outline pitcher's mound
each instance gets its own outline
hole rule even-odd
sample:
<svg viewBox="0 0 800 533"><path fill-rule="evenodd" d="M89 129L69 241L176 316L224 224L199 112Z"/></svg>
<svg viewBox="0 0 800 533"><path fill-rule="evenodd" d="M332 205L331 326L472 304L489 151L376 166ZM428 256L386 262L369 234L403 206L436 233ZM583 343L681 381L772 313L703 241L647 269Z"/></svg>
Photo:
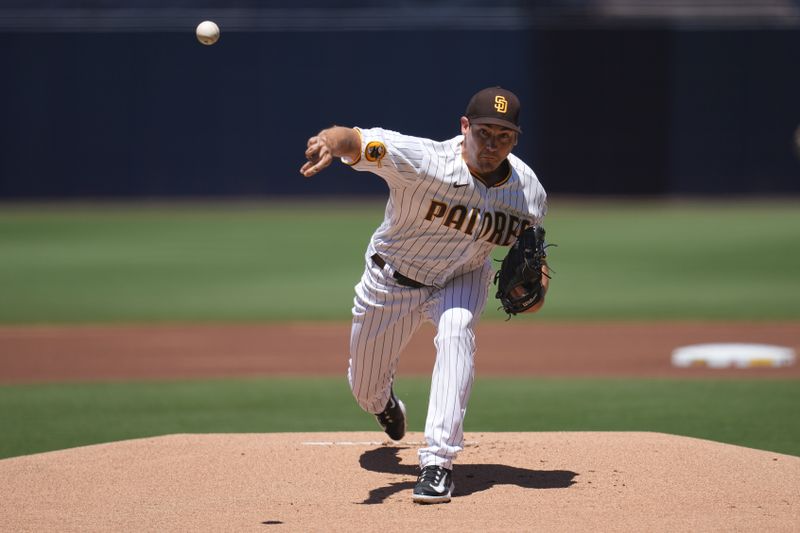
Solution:
<svg viewBox="0 0 800 533"><path fill-rule="evenodd" d="M470 433L454 471L456 491L450 504L423 506L411 503L411 491L417 475L416 451L423 438L412 433L401 443L382 441L380 433L346 433L174 435L91 446L8 459L0 461L0 531L468 531L501 530L576 531L795 531L800 521L800 458L685 437L651 433Z"/></svg>

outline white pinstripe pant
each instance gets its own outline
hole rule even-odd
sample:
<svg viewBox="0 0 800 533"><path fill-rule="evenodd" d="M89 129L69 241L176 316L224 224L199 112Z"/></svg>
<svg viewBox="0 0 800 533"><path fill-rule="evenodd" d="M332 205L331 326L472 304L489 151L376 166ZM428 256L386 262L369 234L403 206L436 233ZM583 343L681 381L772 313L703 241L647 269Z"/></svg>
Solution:
<svg viewBox="0 0 800 533"><path fill-rule="evenodd" d="M423 320L430 320L438 330L435 338L436 360L433 370L425 431L426 447L419 450L420 466L437 465L452 469L452 462L463 446L463 423L474 377L475 326L485 305L492 272L489 260L480 268L454 278L441 288L425 287L417 289L399 285L394 279L388 266L381 269L369 260L360 283L356 286L350 344L350 362L348 377L352 392L361 408L370 413L382 412L387 403L400 354Z"/></svg>

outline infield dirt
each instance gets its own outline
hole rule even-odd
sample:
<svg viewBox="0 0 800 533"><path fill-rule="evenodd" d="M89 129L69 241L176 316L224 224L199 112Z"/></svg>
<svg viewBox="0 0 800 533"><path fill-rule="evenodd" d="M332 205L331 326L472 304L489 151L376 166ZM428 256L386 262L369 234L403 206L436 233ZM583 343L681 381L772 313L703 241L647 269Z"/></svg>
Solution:
<svg viewBox="0 0 800 533"><path fill-rule="evenodd" d="M74 380L186 378L274 375L346 375L349 323L293 323L272 325L220 325L38 326L0 327L0 382L11 383ZM514 321L508 323L484 322L477 327L476 375L706 377L781 377L800 378L800 367L732 369L676 368L669 363L672 351L677 347L698 343L734 342L775 344L790 347L800 354L800 322L757 323L725 322L562 323ZM400 359L398 374L430 375L434 359L433 327L426 325L413 338Z"/></svg>

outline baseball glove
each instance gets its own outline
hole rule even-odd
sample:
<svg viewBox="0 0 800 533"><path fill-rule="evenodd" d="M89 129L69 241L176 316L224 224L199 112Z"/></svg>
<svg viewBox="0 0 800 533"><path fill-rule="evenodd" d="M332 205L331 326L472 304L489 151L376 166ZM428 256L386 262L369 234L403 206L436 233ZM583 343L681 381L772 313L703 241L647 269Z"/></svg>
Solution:
<svg viewBox="0 0 800 533"><path fill-rule="evenodd" d="M546 265L546 248L551 245L545 243L545 229L540 226L532 226L526 228L519 236L503 260L500 268L495 275L494 282L497 286L496 298L500 300L502 307L510 316L526 311L538 303L544 296L545 289L542 284L542 276L551 277L543 270Z"/></svg>

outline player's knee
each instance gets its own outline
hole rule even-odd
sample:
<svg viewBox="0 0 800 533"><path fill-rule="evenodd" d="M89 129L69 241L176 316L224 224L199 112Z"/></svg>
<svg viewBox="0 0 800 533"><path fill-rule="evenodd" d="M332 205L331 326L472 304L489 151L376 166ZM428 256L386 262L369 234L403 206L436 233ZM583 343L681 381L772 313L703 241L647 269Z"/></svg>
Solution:
<svg viewBox="0 0 800 533"><path fill-rule="evenodd" d="M465 309L451 309L442 314L438 324L438 333L447 336L474 336L473 329L475 318L472 312Z"/></svg>
<svg viewBox="0 0 800 533"><path fill-rule="evenodd" d="M435 342L438 351L453 349L459 352L473 352L475 348L474 321L472 313L465 310L451 310L444 314L440 320Z"/></svg>

